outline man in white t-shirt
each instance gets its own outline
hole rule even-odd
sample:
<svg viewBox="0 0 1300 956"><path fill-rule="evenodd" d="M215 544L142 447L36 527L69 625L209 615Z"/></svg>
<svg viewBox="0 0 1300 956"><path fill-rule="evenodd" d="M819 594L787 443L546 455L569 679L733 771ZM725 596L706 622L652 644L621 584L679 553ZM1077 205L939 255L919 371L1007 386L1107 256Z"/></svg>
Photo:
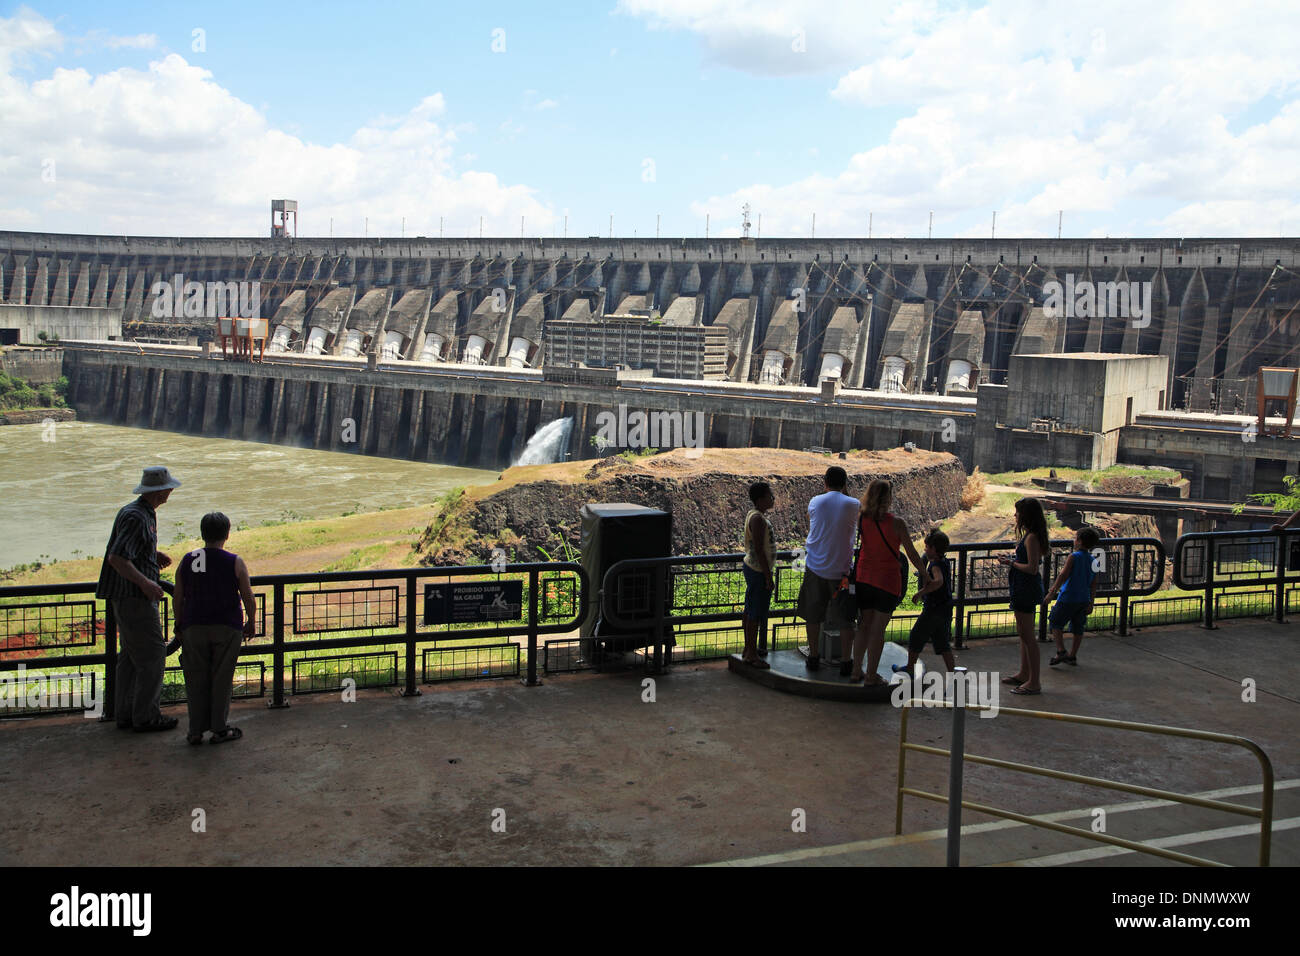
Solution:
<svg viewBox="0 0 1300 956"><path fill-rule="evenodd" d="M798 613L806 621L809 653L806 664L811 671L820 668L819 639L822 623L826 618L827 609L843 578L852 574L852 548L858 524L859 501L846 494L847 475L843 467L831 466L824 477L826 492L811 499L808 507L810 524L806 547L806 563L798 603Z"/></svg>

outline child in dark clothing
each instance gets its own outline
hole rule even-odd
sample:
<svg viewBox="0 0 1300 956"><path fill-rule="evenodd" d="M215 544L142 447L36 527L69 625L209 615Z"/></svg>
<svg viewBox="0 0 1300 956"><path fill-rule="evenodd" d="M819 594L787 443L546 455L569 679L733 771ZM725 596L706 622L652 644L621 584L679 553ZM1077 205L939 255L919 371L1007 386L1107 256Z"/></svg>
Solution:
<svg viewBox="0 0 1300 956"><path fill-rule="evenodd" d="M1098 546L1099 535L1095 528L1083 527L1076 534L1074 548L1043 603L1049 603L1053 597L1059 594L1059 598L1049 617L1051 633L1057 647L1057 654L1048 662L1052 667L1062 663L1077 665L1076 657L1082 641L1087 618L1093 607L1099 576L1094 570L1092 550ZM1072 650L1067 655L1064 640L1064 627L1068 622L1073 635Z"/></svg>
<svg viewBox="0 0 1300 956"><path fill-rule="evenodd" d="M948 536L937 528L932 528L924 540L927 563L922 585L916 595L922 598L923 608L911 630L908 647L908 661L906 666L894 665L893 671L905 670L911 674L921 651L927 642L932 643L934 651L941 656L949 673L955 666L955 659L950 647L951 633L952 596L950 563L944 556L950 544Z"/></svg>
<svg viewBox="0 0 1300 956"><path fill-rule="evenodd" d="M742 570L746 586L743 625L745 643L742 658L749 666L768 670L771 666L758 654L757 637L760 624L768 619L771 599L774 592L775 544L773 528L766 514L774 507L775 499L770 484L760 481L749 485L749 496L754 507L747 516L744 531L745 554Z"/></svg>

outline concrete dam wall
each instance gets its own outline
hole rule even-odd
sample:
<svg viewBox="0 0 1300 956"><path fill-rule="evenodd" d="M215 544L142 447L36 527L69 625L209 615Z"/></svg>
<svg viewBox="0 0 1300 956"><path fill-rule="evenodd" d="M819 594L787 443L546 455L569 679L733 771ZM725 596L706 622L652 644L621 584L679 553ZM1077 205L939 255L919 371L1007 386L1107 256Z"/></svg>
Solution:
<svg viewBox="0 0 1300 956"><path fill-rule="evenodd" d="M810 388L797 400L770 401L757 408L752 396L705 394L689 390L655 393L628 386L556 385L537 377L491 379L465 374L309 366L303 363L234 363L204 358L197 349L142 353L132 349L71 345L64 348L64 372L69 378L69 399L83 420L484 468L503 468L517 459L531 436L546 423L570 416L574 422L564 454L573 459L598 457L596 438L603 435L632 448L637 413L672 414L687 427L650 445L650 434L641 435L640 448L697 443L709 447L823 448L832 451L895 447L910 441L920 448L954 452L968 459L974 448L974 399L915 399L890 407L847 402L822 403ZM958 422L956 436L944 437L943 421Z"/></svg>
<svg viewBox="0 0 1300 956"><path fill-rule="evenodd" d="M683 327L726 332L720 376L730 382L814 387L826 377L839 378L845 388L956 395L973 393L980 384L1009 384L1012 354L1104 352L1166 356L1168 407L1193 410L1250 405L1250 378L1261 365L1290 364L1300 345L1300 242L1294 239L957 240L439 239L240 239L90 236L0 231L0 301L24 307L82 307L119 312L127 337L188 337L212 324L196 316L157 317L168 293L155 290L179 276L197 283L259 284L261 314L270 320L274 350L340 356L377 352L387 359L528 369L543 365L547 325L561 320L598 325L635 317L659 328ZM1113 311L1141 289L1143 314L1134 321Z"/></svg>

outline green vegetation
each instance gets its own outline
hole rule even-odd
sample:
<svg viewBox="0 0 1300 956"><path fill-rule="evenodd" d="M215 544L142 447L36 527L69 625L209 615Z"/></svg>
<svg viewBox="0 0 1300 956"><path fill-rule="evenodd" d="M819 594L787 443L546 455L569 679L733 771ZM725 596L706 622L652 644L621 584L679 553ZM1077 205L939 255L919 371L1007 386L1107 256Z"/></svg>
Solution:
<svg viewBox="0 0 1300 956"><path fill-rule="evenodd" d="M356 571L362 566L380 558L388 549L385 544L378 544L367 547L355 548L344 558L326 565L321 569L325 572L337 572Z"/></svg>
<svg viewBox="0 0 1300 956"><path fill-rule="evenodd" d="M282 510L278 519L268 519L261 522L260 527L273 527L288 524L302 522L306 520L305 516L291 510Z"/></svg>
<svg viewBox="0 0 1300 956"><path fill-rule="evenodd" d="M559 547L552 551L540 546L536 548L546 562L559 562L576 563L580 561L580 552L571 545L567 539L561 536L559 540Z"/></svg>
<svg viewBox="0 0 1300 956"><path fill-rule="evenodd" d="M1181 478L1180 473L1168 468L1117 465L1094 471L1079 469L1042 467L1023 471L1013 471L986 475L988 483L1008 486L1032 488L1034 478L1048 479L1054 469L1059 480L1082 482L1094 485L1106 478L1139 477L1156 483Z"/></svg>
<svg viewBox="0 0 1300 956"><path fill-rule="evenodd" d="M68 378L62 377L52 383L47 383L34 388L26 382L0 371L0 410L22 410L48 408L66 408L66 397L68 386Z"/></svg>
<svg viewBox="0 0 1300 956"><path fill-rule="evenodd" d="M437 541L441 533L447 526L455 514L461 510L458 506L462 504L465 489L462 485L448 491L435 502L438 512L425 537L426 541Z"/></svg>
<svg viewBox="0 0 1300 956"><path fill-rule="evenodd" d="M1271 506L1276 513L1289 513L1300 509L1300 478L1292 475L1283 475L1285 491L1277 493L1264 493L1248 495L1248 499L1264 506ZM1247 503L1243 502L1234 506L1233 512L1240 515Z"/></svg>
<svg viewBox="0 0 1300 956"><path fill-rule="evenodd" d="M52 560L48 554L41 554L36 561L23 564L18 564L8 568L0 569L0 581L10 581L22 575L36 572L50 565L58 563Z"/></svg>

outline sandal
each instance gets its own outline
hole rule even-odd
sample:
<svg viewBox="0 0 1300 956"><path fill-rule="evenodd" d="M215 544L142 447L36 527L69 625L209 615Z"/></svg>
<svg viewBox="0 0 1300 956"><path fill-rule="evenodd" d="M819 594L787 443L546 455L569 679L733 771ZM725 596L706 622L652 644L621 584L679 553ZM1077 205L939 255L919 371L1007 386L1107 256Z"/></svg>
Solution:
<svg viewBox="0 0 1300 956"><path fill-rule="evenodd" d="M748 659L742 657L742 660L748 665L757 669L770 669L770 664L761 658Z"/></svg>
<svg viewBox="0 0 1300 956"><path fill-rule="evenodd" d="M1049 666L1056 666L1059 664L1071 662L1072 658L1063 651L1059 651L1049 662Z"/></svg>
<svg viewBox="0 0 1300 956"><path fill-rule="evenodd" d="M1024 696L1037 695L1041 695L1041 689L1029 689L1022 687L1016 687L1011 689L1010 693Z"/></svg>
<svg viewBox="0 0 1300 956"><path fill-rule="evenodd" d="M1077 666L1076 656L1072 655L1065 658L1066 663L1072 666Z"/></svg>
<svg viewBox="0 0 1300 956"><path fill-rule="evenodd" d="M193 745L200 745L203 741L203 733L196 734L187 734L186 739L188 744Z"/></svg>
<svg viewBox="0 0 1300 956"><path fill-rule="evenodd" d="M241 739L243 735L239 727L229 727L225 730L213 734L209 742L215 744L227 742Z"/></svg>
<svg viewBox="0 0 1300 956"><path fill-rule="evenodd" d="M890 686L888 682L883 679L879 674L873 674L869 676L875 679L867 680L864 678L863 682L865 687L871 687Z"/></svg>
<svg viewBox="0 0 1300 956"><path fill-rule="evenodd" d="M1024 683L1025 679L1020 677L1011 676L1002 678L1001 683L1005 685L1011 685L1018 686L1023 683Z"/></svg>

